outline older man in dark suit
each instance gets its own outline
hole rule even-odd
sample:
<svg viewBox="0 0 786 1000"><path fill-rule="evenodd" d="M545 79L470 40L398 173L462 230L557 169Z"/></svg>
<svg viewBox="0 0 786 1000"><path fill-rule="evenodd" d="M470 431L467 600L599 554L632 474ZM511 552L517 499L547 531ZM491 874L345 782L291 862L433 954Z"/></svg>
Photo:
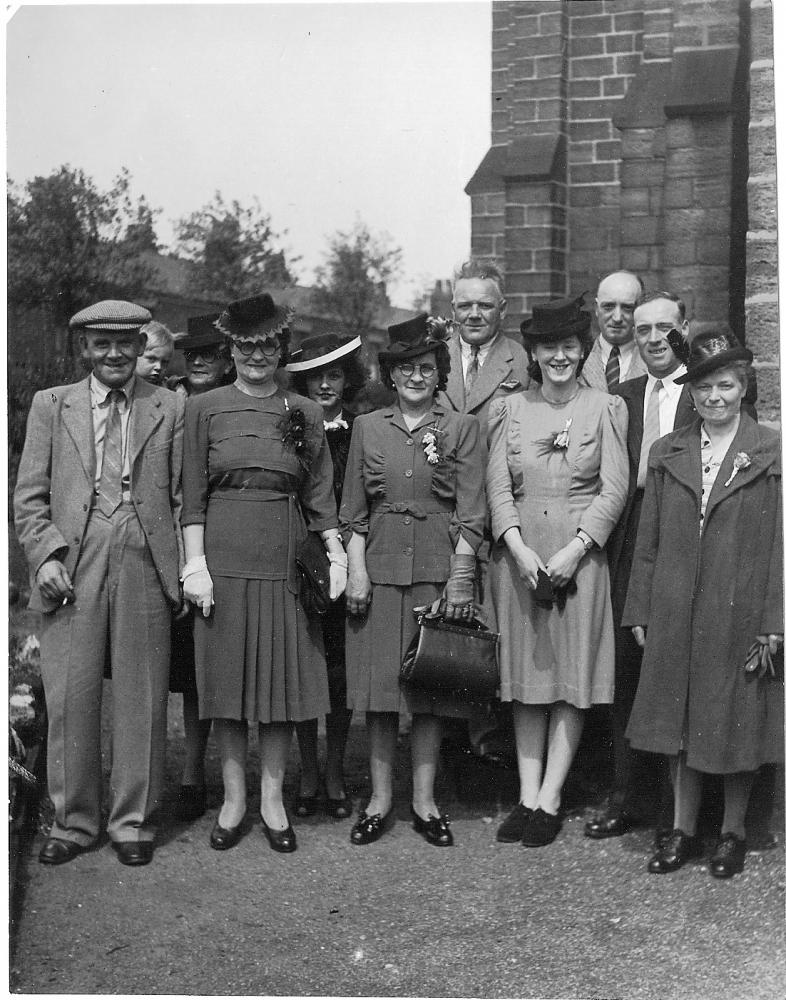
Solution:
<svg viewBox="0 0 786 1000"><path fill-rule="evenodd" d="M184 400L135 376L135 365L146 344L140 328L152 318L147 310L131 303L111 300L88 307L70 320L92 374L81 382L37 392L32 403L15 494L15 522L33 577L31 607L42 612L41 658L48 713L48 785L55 809L54 825L38 856L42 864L64 864L98 843L101 815L101 700L105 661L111 666L113 754L108 834L123 865L146 865L153 856L154 819L163 780L171 608L180 602L179 571L182 562L179 523Z"/></svg>
<svg viewBox="0 0 786 1000"><path fill-rule="evenodd" d="M676 385L674 380L686 371L682 352L686 346L689 326L683 301L669 292L657 291L644 297L633 314L633 333L641 363L646 366L647 374L622 382L614 390L627 404L629 416L627 439L630 472L628 496L621 518L607 545L613 615L615 622L615 693L612 711L612 742L614 761L614 782L608 810L585 825L585 835L596 840L624 834L634 824L644 805L642 801L634 803L634 795L657 797L668 785L668 777L662 782L657 762L631 750L624 734L638 684L642 654L629 629L621 629L620 623L629 581L646 477L647 461L651 444L665 434L692 421L695 413L688 387Z"/></svg>
<svg viewBox="0 0 786 1000"><path fill-rule="evenodd" d="M579 381L586 385L606 391L613 392L621 383L638 378L646 373L647 369L633 334L634 311L644 292L642 280L633 272L621 270L606 275L599 283L595 301L595 314L600 332L579 376Z"/></svg>

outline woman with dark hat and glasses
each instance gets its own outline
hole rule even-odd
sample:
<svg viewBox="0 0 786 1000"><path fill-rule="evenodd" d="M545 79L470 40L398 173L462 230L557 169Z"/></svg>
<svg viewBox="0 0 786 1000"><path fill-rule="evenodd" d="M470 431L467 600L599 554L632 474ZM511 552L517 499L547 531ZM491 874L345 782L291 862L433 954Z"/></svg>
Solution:
<svg viewBox="0 0 786 1000"><path fill-rule="evenodd" d="M759 425L740 408L748 383L752 354L730 334L705 332L692 340L686 374L674 381L688 383L697 413L695 422L660 439L651 448L642 512L623 620L644 650L641 676L626 735L634 748L670 756L675 803L674 830L649 861L650 873L669 873L703 852L696 828L704 772L723 775L724 807L721 836L709 865L711 875L726 879L743 870L746 846L745 816L756 770L763 764L783 761L783 599L781 461L780 437L775 431Z"/></svg>
<svg viewBox="0 0 786 1000"><path fill-rule="evenodd" d="M551 843L559 832L562 789L580 741L586 708L614 700L614 637L605 544L623 508L628 488L627 411L622 399L578 383L577 378L591 349L590 318L579 299L557 300L533 308L532 318L521 325L533 384L525 392L492 402L489 417L489 458L486 484L494 544L489 565L490 590L500 633L501 700L512 702L520 785L520 801L498 829L497 840L537 847Z"/></svg>
<svg viewBox="0 0 786 1000"><path fill-rule="evenodd" d="M333 463L333 485L337 510L340 503L354 418L346 407L364 386L365 372L360 360L361 341L359 337L343 340L334 334L323 334L304 339L298 351L291 354L287 370L292 375L291 384L296 392L321 405L325 431ZM331 605L321 620L330 695L330 710L326 716L325 809L330 816L339 819L349 818L353 810L344 785L344 758L351 716L347 706L345 651L346 604L342 598ZM301 785L294 812L299 818L311 815L318 809L319 775L317 748L317 719L295 723L301 759Z"/></svg>
<svg viewBox="0 0 786 1000"><path fill-rule="evenodd" d="M172 623L169 691L183 695L183 716L185 760L175 811L177 820L190 821L200 817L206 810L204 757L210 730L210 719L200 720L195 672L192 611ZM187 318L187 333L176 341L176 346L185 355L186 375L167 379L167 387L187 397L195 396L234 381L234 369L224 334L214 326L219 313Z"/></svg>
<svg viewBox="0 0 786 1000"><path fill-rule="evenodd" d="M320 625L307 617L300 602L295 552L307 529L322 535L330 563L331 598L338 598L346 583L346 557L338 535L331 460L323 427L322 410L315 402L281 389L275 379L276 370L286 363L289 334L287 313L265 294L230 303L217 323L228 339L237 374L235 383L187 401L183 478L184 504L182 520L186 562L183 572L184 596L201 610L195 621L196 666L201 718L212 719L222 767L225 798L209 841L217 851L233 847L241 836L246 808L246 759L249 722L259 723L262 827L272 849L282 852L294 851L297 843L281 798L293 723L318 717L330 708Z"/></svg>
<svg viewBox="0 0 786 1000"><path fill-rule="evenodd" d="M372 796L351 832L351 843L361 845L377 840L393 820L393 774L400 710L412 712L413 823L415 830L436 847L454 843L447 818L441 814L434 800L434 784L440 744L441 715L465 716L473 711L454 699L401 689L398 680L402 658L418 628L413 609L444 597L446 617L469 620L473 612L475 554L482 537L485 514L481 445L477 418L456 413L435 402L435 394L445 386L450 364L446 343L447 324L421 314L410 321L389 328L390 347L378 356L382 381L396 391L395 405L355 418L340 513L341 528L348 535L349 579L346 598L348 615L346 646L349 708L365 711L369 737Z"/></svg>

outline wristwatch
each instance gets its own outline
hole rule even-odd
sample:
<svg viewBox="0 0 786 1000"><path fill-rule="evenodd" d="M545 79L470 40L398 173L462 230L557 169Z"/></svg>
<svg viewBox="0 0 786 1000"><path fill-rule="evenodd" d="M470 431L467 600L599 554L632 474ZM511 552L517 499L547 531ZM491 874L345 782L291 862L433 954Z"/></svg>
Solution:
<svg viewBox="0 0 786 1000"><path fill-rule="evenodd" d="M593 539L585 532L580 527L577 531L577 536L584 546L585 554L589 552L594 547L595 543Z"/></svg>

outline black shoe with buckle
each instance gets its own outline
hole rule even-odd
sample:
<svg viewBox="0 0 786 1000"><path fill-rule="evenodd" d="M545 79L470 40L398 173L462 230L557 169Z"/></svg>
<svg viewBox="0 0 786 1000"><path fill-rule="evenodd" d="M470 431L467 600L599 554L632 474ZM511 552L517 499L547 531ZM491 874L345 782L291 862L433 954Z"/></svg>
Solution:
<svg viewBox="0 0 786 1000"><path fill-rule="evenodd" d="M426 841L434 846L443 847L453 846L454 840L449 828L449 821L447 816L435 816L429 813L428 820L423 820L416 812L412 806L411 811L414 831L423 836Z"/></svg>
<svg viewBox="0 0 786 1000"><path fill-rule="evenodd" d="M733 833L729 832L721 835L719 842L709 864L711 875L717 878L729 878L743 871L746 851L746 841Z"/></svg>
<svg viewBox="0 0 786 1000"><path fill-rule="evenodd" d="M699 837L688 835L676 827L649 861L648 866L648 871L655 874L668 873L675 871L684 865L689 859L701 856L703 849L702 841Z"/></svg>
<svg viewBox="0 0 786 1000"><path fill-rule="evenodd" d="M379 839L392 825L394 817L393 805L385 815L378 813L368 816L365 811L361 811L356 822L351 831L350 836L351 843L357 845L363 845L371 843Z"/></svg>

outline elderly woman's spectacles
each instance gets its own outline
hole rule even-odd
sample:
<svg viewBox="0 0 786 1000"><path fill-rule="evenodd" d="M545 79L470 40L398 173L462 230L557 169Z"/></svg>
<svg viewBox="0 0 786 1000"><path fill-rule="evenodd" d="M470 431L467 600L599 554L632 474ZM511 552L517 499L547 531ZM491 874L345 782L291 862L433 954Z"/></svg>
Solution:
<svg viewBox="0 0 786 1000"><path fill-rule="evenodd" d="M428 363L420 364L416 365L408 362L399 363L394 366L404 378L410 378L418 369L420 376L424 379L430 379L437 371L436 366Z"/></svg>
<svg viewBox="0 0 786 1000"><path fill-rule="evenodd" d="M204 348L189 349L184 351L184 355L187 362L191 363L195 362L198 358L207 364L215 362L218 358L223 356L223 349L219 347L206 347Z"/></svg>
<svg viewBox="0 0 786 1000"><path fill-rule="evenodd" d="M240 339L233 339L232 344L244 357L248 357L252 356L258 347L265 357L273 357L280 349L280 345L277 339L273 338L269 338L264 340Z"/></svg>

